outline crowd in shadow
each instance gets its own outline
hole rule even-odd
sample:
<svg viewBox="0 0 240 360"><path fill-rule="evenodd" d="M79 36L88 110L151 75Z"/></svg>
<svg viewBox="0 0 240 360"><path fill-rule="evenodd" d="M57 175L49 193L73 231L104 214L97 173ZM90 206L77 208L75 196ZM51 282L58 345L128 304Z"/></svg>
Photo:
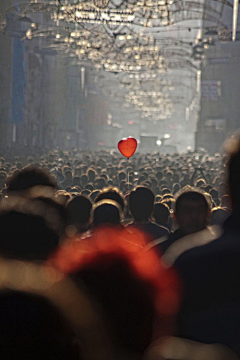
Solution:
<svg viewBox="0 0 240 360"><path fill-rule="evenodd" d="M108 150L94 151L62 151L58 149L35 154L0 152L0 352L4 359L49 359L90 360L95 359L164 360L171 359L194 360L232 360L240 358L240 288L238 279L240 271L240 145L236 136L232 152L211 156L204 151L170 155L157 153L135 154L129 161L116 152Z"/></svg>

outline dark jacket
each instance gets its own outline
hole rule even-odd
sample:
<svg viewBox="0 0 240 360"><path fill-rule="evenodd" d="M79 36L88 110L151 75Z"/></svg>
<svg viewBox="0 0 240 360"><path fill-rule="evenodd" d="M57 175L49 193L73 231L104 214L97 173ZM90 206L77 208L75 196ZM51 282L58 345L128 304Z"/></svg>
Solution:
<svg viewBox="0 0 240 360"><path fill-rule="evenodd" d="M168 229L153 222L148 221L148 222L143 223L139 222L133 222L125 227L128 229L130 227L134 227L145 232L149 235L149 241L151 241L160 238L164 236L169 236L170 232Z"/></svg>
<svg viewBox="0 0 240 360"><path fill-rule="evenodd" d="M179 336L190 339L206 343L220 343L229 347L240 356L240 247L240 214L232 214L226 221L223 226L223 234L217 239L206 245L196 247L184 253L178 257L174 264L185 284L185 295L183 304L179 318Z"/></svg>

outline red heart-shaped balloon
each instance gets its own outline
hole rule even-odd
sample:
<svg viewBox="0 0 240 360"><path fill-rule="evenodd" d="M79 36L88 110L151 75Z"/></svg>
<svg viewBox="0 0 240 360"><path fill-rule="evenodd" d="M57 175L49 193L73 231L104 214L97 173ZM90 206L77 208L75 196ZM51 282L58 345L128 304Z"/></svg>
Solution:
<svg viewBox="0 0 240 360"><path fill-rule="evenodd" d="M137 146L137 141L136 139L132 137L128 137L123 139L118 142L118 148L122 155L123 155L128 158L129 158L135 153Z"/></svg>

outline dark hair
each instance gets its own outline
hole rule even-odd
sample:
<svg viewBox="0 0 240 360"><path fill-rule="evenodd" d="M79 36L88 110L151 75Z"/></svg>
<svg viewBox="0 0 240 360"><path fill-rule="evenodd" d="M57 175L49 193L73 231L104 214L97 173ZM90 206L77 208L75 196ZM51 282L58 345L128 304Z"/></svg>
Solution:
<svg viewBox="0 0 240 360"><path fill-rule="evenodd" d="M60 248L55 260L55 266L59 267L63 273L72 274L73 278L81 287L84 282L89 295L99 306L113 342L116 347L138 355L144 352L151 341L154 327L154 319L160 321L160 336L170 334L172 325L173 316L177 310L179 298L179 284L174 269L163 269L162 264L158 261L156 252L152 249L145 252L139 242L145 235L137 229L135 234L124 229L118 230L114 228L99 228L93 232L87 243L83 242L73 242L73 247ZM69 256L66 261L66 251ZM80 250L82 246L86 251Z"/></svg>
<svg viewBox="0 0 240 360"><path fill-rule="evenodd" d="M80 185L80 176L76 176L76 174L73 179L73 185L81 186Z"/></svg>
<svg viewBox="0 0 240 360"><path fill-rule="evenodd" d="M103 189L104 187L105 185L106 187L106 182L104 178L102 177L97 177L95 180L95 184L97 189Z"/></svg>
<svg viewBox="0 0 240 360"><path fill-rule="evenodd" d="M67 221L67 225L72 224L76 224L74 225L81 224L85 225L89 222L90 218L90 214L92 207L92 201L87 196L83 195L77 195L67 203L66 208Z"/></svg>
<svg viewBox="0 0 240 360"><path fill-rule="evenodd" d="M196 186L198 187L205 186L206 185L206 181L202 178L200 180L199 178L196 182Z"/></svg>
<svg viewBox="0 0 240 360"><path fill-rule="evenodd" d="M67 176L71 176L72 178L72 171L69 169L67 169L64 173L64 174L67 179Z"/></svg>
<svg viewBox="0 0 240 360"><path fill-rule="evenodd" d="M118 173L118 175L119 181L124 180L128 179L127 178L126 172L122 171Z"/></svg>
<svg viewBox="0 0 240 360"><path fill-rule="evenodd" d="M124 213L125 205L124 197L120 190L116 187L105 187L107 188L103 188L101 192L97 195L95 199L95 203L104 199L110 199L116 201L121 207Z"/></svg>
<svg viewBox="0 0 240 360"><path fill-rule="evenodd" d="M88 179L91 183L92 182L95 180L96 176L96 171L94 169L90 168L87 170L87 173Z"/></svg>
<svg viewBox="0 0 240 360"><path fill-rule="evenodd" d="M219 206L217 207L216 207L211 210L211 214L210 223L212 225L223 225L223 224L228 217L229 217L230 213L231 212L226 209L227 208L223 208Z"/></svg>
<svg viewBox="0 0 240 360"><path fill-rule="evenodd" d="M221 203L221 207L228 208L230 209L231 207L231 199L229 195L226 194L222 196Z"/></svg>
<svg viewBox="0 0 240 360"><path fill-rule="evenodd" d="M161 189L162 195L171 195L171 190L169 188L165 187Z"/></svg>
<svg viewBox="0 0 240 360"><path fill-rule="evenodd" d="M159 202L154 204L153 212L153 216L158 224L166 225L169 221L170 215L170 210L167 204Z"/></svg>
<svg viewBox="0 0 240 360"><path fill-rule="evenodd" d="M153 209L154 201L154 195L152 191L146 187L142 186L138 186L130 192L129 199L129 207L134 219L134 220L139 221L143 221L141 220L147 221L150 217L152 213Z"/></svg>
<svg viewBox="0 0 240 360"><path fill-rule="evenodd" d="M212 188L209 192L213 199L216 200L214 199L218 198L218 191L216 189Z"/></svg>
<svg viewBox="0 0 240 360"><path fill-rule="evenodd" d="M90 197L91 192L92 191L88 189L84 189L81 191L81 195L84 195L88 197L89 195Z"/></svg>
<svg viewBox="0 0 240 360"><path fill-rule="evenodd" d="M94 189L93 184L91 183L87 183L89 184L85 185L84 189L87 189L91 191L91 193Z"/></svg>
<svg viewBox="0 0 240 360"><path fill-rule="evenodd" d="M92 201L93 201L94 203L95 199L100 192L100 190L93 190L90 195L89 195Z"/></svg>
<svg viewBox="0 0 240 360"><path fill-rule="evenodd" d="M57 248L59 241L59 232L60 226L59 224L62 220L61 215L56 208L45 203L41 200L28 200L21 198L16 198L10 197L7 202L1 203L0 212L0 226L1 230L0 247L0 254L5 257L26 260L45 260Z"/></svg>
<svg viewBox="0 0 240 360"><path fill-rule="evenodd" d="M184 201L199 201L203 203L206 208L206 212L208 211L210 207L208 202L206 198L203 193L196 191L185 191L178 196L176 200L175 209L175 210L177 214L180 210L181 206Z"/></svg>
<svg viewBox="0 0 240 360"><path fill-rule="evenodd" d="M30 188L38 185L47 186L54 188L57 188L57 184L56 181L52 175L45 170L35 167L31 166L27 166L27 167L15 172L8 178L6 183L7 185L7 190L8 192L26 190Z"/></svg>
<svg viewBox="0 0 240 360"><path fill-rule="evenodd" d="M42 360L46 359L53 360L57 359L61 360L70 359L68 360L78 359L76 346L73 341L74 337L67 322L55 306L42 296L16 291L4 291L0 292L0 337L1 359L24 359L28 360L33 359Z"/></svg>
<svg viewBox="0 0 240 360"><path fill-rule="evenodd" d="M82 174L84 175L81 175L80 180L81 186L85 187L84 186L88 183L88 176L86 174Z"/></svg>
<svg viewBox="0 0 240 360"><path fill-rule="evenodd" d="M240 149L239 151L233 154L230 158L228 164L228 171L229 169L228 179L230 190L231 199L232 199L234 208L238 207L240 207L240 185L239 187L240 181Z"/></svg>
<svg viewBox="0 0 240 360"><path fill-rule="evenodd" d="M140 353L144 351L150 343L152 335L152 325L154 321L154 317L155 313L154 306L146 290L145 285L133 274L129 262L121 256L116 254L108 254L100 256L96 264L90 264L78 272L75 276L76 279L84 282L89 290L89 294L100 304L105 314L108 325L115 344L125 349L130 349Z"/></svg>
<svg viewBox="0 0 240 360"><path fill-rule="evenodd" d="M107 199L102 200L95 203L92 209L92 217L94 225L96 226L104 224L116 224L114 225L120 224L122 212L119 204L115 201Z"/></svg>

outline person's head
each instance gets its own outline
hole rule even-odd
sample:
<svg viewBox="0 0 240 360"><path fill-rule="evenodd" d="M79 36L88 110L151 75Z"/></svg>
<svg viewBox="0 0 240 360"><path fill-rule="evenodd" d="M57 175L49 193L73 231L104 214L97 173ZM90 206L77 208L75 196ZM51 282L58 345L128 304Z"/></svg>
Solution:
<svg viewBox="0 0 240 360"><path fill-rule="evenodd" d="M219 196L221 197L226 194L227 194L227 184L225 182L221 182L219 185L218 192Z"/></svg>
<svg viewBox="0 0 240 360"><path fill-rule="evenodd" d="M196 186L199 188L206 185L206 181L202 178L200 180L199 178L196 182Z"/></svg>
<svg viewBox="0 0 240 360"><path fill-rule="evenodd" d="M59 230L61 226L62 217L57 208L48 204L42 200L28 200L21 198L10 197L7 201L1 202L0 213L0 226L1 230L0 247L0 253L2 257L26 260L45 260L58 246L60 237Z"/></svg>
<svg viewBox="0 0 240 360"><path fill-rule="evenodd" d="M0 185L4 184L5 180L7 176L7 173L4 171L0 171Z"/></svg>
<svg viewBox="0 0 240 360"><path fill-rule="evenodd" d="M166 174L166 178L169 180L172 178L173 174L171 171L168 171Z"/></svg>
<svg viewBox="0 0 240 360"><path fill-rule="evenodd" d="M58 190L55 195L56 200L61 202L62 204L66 205L67 202L72 198L72 194L71 193L64 190Z"/></svg>
<svg viewBox="0 0 240 360"><path fill-rule="evenodd" d="M91 193L91 190L87 189L83 189L81 192L81 196L82 195L89 197Z"/></svg>
<svg viewBox="0 0 240 360"><path fill-rule="evenodd" d="M140 357L149 345L152 339L157 318L159 335L166 335L170 330L179 299L179 284L173 269L167 269L162 266L154 249L144 252L144 244L140 242L144 234L137 229L131 233L125 229L107 228L97 228L86 242L73 242L73 247L61 246L53 262L63 273L70 274L79 286L85 285L89 295L102 311L102 315L114 345L118 350ZM66 251L69 256L66 260Z"/></svg>
<svg viewBox="0 0 240 360"><path fill-rule="evenodd" d="M171 194L171 190L169 188L165 187L164 186L161 190L163 196L166 195L167 195Z"/></svg>
<svg viewBox="0 0 240 360"><path fill-rule="evenodd" d="M80 183L82 187L85 187L88 181L88 176L86 174L82 174L84 175L81 175L80 179Z"/></svg>
<svg viewBox="0 0 240 360"><path fill-rule="evenodd" d="M230 211L229 211L225 208L219 206L214 208L211 211L210 220L210 224L213 225L223 225L223 224L229 216L230 215Z"/></svg>
<svg viewBox="0 0 240 360"><path fill-rule="evenodd" d="M156 177L158 181L158 182L162 179L162 175L163 176L161 171L157 171L156 176Z"/></svg>
<svg viewBox="0 0 240 360"><path fill-rule="evenodd" d="M218 191L216 189L212 188L209 192L213 199L214 200L218 198Z"/></svg>
<svg viewBox="0 0 240 360"><path fill-rule="evenodd" d="M91 200L94 202L97 196L100 192L100 190L93 190L90 195Z"/></svg>
<svg viewBox="0 0 240 360"><path fill-rule="evenodd" d="M94 182L94 181L96 177L96 171L94 169L90 168L87 170L88 181L90 182Z"/></svg>
<svg viewBox="0 0 240 360"><path fill-rule="evenodd" d="M88 225L90 220L90 214L92 207L92 201L87 197L83 195L79 195L77 196L76 196L67 203L66 208L67 222L67 226L71 225L75 226L78 231L82 231L82 229L87 228Z"/></svg>
<svg viewBox="0 0 240 360"><path fill-rule="evenodd" d="M230 149L231 153L230 158L228 162L228 182L232 204L233 210L240 211L240 185L239 187L240 181L240 138L236 139L235 140L235 144L232 144L232 148Z"/></svg>
<svg viewBox="0 0 240 360"><path fill-rule="evenodd" d="M36 200L40 207L43 202L43 206L41 215L44 217L52 216L56 218L57 221L55 223L57 232L60 237L64 234L66 219L66 215L65 204L64 199L56 197L56 192L52 190L48 187L35 187L26 192L25 193L25 198L29 200Z"/></svg>
<svg viewBox="0 0 240 360"><path fill-rule="evenodd" d="M169 207L170 211L171 212L175 211L175 205L176 201L175 198L171 197L169 198L167 198L163 199L162 197L161 203L165 204Z"/></svg>
<svg viewBox="0 0 240 360"><path fill-rule="evenodd" d="M106 182L104 178L102 177L97 177L95 180L95 185L96 189L100 190L104 188L106 186Z"/></svg>
<svg viewBox="0 0 240 360"><path fill-rule="evenodd" d="M138 186L130 192L129 199L129 205L130 211L135 221L148 221L151 216L153 210L154 200L154 195L152 191L146 187L142 186Z"/></svg>
<svg viewBox="0 0 240 360"><path fill-rule="evenodd" d="M92 183L88 183L85 187L85 189L87 189L91 191L91 193L94 189L93 184Z"/></svg>
<svg viewBox="0 0 240 360"><path fill-rule="evenodd" d="M174 183L172 189L172 193L174 194L180 190L180 184L178 183Z"/></svg>
<svg viewBox="0 0 240 360"><path fill-rule="evenodd" d="M67 169L64 174L66 179L68 180L72 180L72 171L69 169Z"/></svg>
<svg viewBox="0 0 240 360"><path fill-rule="evenodd" d="M91 212L91 216L93 224L95 227L105 225L119 225L122 218L122 210L120 206L116 201L108 199L104 199L95 203L92 208Z"/></svg>
<svg viewBox="0 0 240 360"><path fill-rule="evenodd" d="M221 203L221 207L222 207L226 208L230 210L232 206L231 199L229 195L226 194L222 196Z"/></svg>
<svg viewBox="0 0 240 360"><path fill-rule="evenodd" d="M74 343L74 335L71 331L70 326L56 307L43 297L38 295L16 291L0 291L0 332L1 354L1 359L14 359L18 360L23 359L29 360L34 358L40 360L47 359L51 360L60 359L79 360L76 346Z"/></svg>
<svg viewBox="0 0 240 360"><path fill-rule="evenodd" d="M157 223L161 225L166 225L169 223L170 217L170 210L167 204L159 202L154 204L153 212L153 216Z"/></svg>
<svg viewBox="0 0 240 360"><path fill-rule="evenodd" d="M51 187L55 189L57 188L57 184L56 181L52 175L50 174L45 170L38 168L30 166L28 166L24 168L15 172L8 178L6 183L7 185L7 192L10 193L20 191L24 191L32 187L40 185L43 186L47 186Z"/></svg>
<svg viewBox="0 0 240 360"><path fill-rule="evenodd" d="M179 175L176 173L174 173L173 176L172 181L173 179L173 183L178 183L179 181Z"/></svg>
<svg viewBox="0 0 240 360"><path fill-rule="evenodd" d="M76 186L80 186L81 185L80 180L80 176L74 176L73 181L73 185Z"/></svg>
<svg viewBox="0 0 240 360"><path fill-rule="evenodd" d="M209 205L207 200L203 193L194 190L190 191L184 191L184 192L177 197L175 207L175 214L177 222L181 231L185 234L189 234L197 232L202 230L206 228L208 222L209 214Z"/></svg>
<svg viewBox="0 0 240 360"><path fill-rule="evenodd" d="M105 187L107 188L103 188L100 193L99 193L95 199L95 203L97 203L99 201L106 199L115 200L121 207L123 213L125 209L125 204L124 197L120 190L116 187Z"/></svg>
<svg viewBox="0 0 240 360"><path fill-rule="evenodd" d="M74 360L112 359L112 347L100 314L88 297L82 286L77 287L73 282L48 264L42 264L6 259L0 263L1 272L0 295L0 337L1 359L30 360L34 359L39 360L63 360L67 359Z"/></svg>
<svg viewBox="0 0 240 360"><path fill-rule="evenodd" d="M118 177L119 181L124 180L128 179L127 178L127 176L125 172L124 171L120 171L118 174Z"/></svg>

